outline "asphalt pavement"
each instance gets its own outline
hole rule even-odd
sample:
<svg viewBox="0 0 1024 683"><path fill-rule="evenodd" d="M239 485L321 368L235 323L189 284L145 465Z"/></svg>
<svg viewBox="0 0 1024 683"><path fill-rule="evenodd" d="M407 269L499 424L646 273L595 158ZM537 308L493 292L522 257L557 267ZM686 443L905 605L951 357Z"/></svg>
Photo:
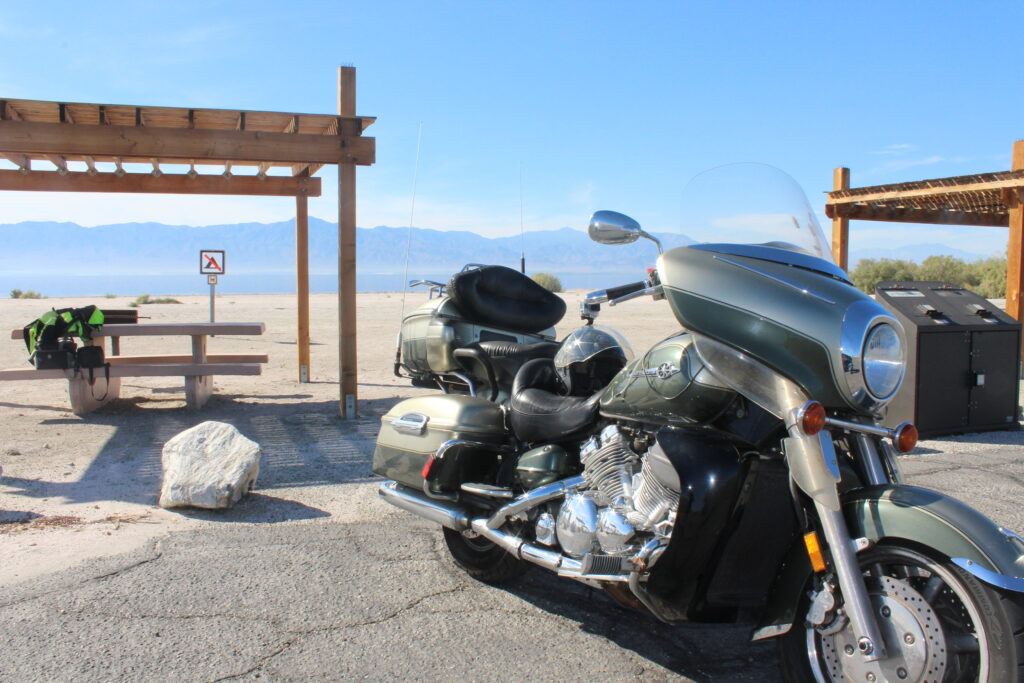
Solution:
<svg viewBox="0 0 1024 683"><path fill-rule="evenodd" d="M381 522L321 520L267 524L222 524L169 534L128 555L93 560L55 574L0 588L0 681L172 680L176 681L397 679L408 680L624 680L771 681L780 677L773 644L750 644L748 626L667 626L618 606L601 593L535 569L513 585L497 589L471 580L449 561L437 528L398 511L371 510ZM1018 432L927 442L902 464L910 481L956 495L1009 527L1024 531L1024 517L1019 504L1024 478L1024 437ZM374 483L339 484L338 495L365 494ZM247 506L267 505L257 496L234 513L244 520ZM365 495L366 507L384 505Z"/></svg>

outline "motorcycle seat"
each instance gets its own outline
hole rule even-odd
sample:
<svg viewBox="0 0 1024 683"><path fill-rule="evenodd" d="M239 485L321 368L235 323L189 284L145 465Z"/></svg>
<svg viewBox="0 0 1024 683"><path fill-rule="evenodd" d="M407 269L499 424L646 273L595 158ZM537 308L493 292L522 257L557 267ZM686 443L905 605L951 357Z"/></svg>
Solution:
<svg viewBox="0 0 1024 683"><path fill-rule="evenodd" d="M520 368L528 361L540 358L553 358L561 346L558 342L548 341L525 344L516 342L500 341L483 341L476 345L488 356L492 363L498 384L507 388L511 386Z"/></svg>
<svg viewBox="0 0 1024 683"><path fill-rule="evenodd" d="M565 314L566 304L560 297L544 288L525 275L508 267L492 265L463 271L454 275L450 280L447 291L456 308L469 320L501 329L533 333L542 332L557 323Z"/></svg>
<svg viewBox="0 0 1024 683"><path fill-rule="evenodd" d="M509 403L509 419L515 436L526 443L567 441L592 427L598 417L600 391L589 397L564 396L558 393L559 385L552 358L539 358L525 362L516 374Z"/></svg>

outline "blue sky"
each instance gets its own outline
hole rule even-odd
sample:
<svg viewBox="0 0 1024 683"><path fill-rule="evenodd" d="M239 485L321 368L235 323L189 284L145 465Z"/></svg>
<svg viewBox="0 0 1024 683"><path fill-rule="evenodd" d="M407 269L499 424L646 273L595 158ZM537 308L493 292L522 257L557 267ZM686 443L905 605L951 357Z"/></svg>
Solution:
<svg viewBox="0 0 1024 683"><path fill-rule="evenodd" d="M249 2L11 3L0 4L0 97L333 113L336 103L335 69L340 63L358 66L358 112L380 118L368 132L378 138L377 166L359 170L359 225L408 223L418 125L424 124L416 220L418 226L506 235L519 229L519 167L523 167L527 229L584 227L591 210L610 207L631 214L654 231L679 229L681 189L692 175L717 164L751 160L776 164L797 178L818 210L835 165L850 165L854 184L870 184L1008 168L1012 140L1024 136L1024 70L1018 57L1024 6L1020 3L860 3L360 2ZM196 224L287 219L294 209L287 199L40 195L0 195L0 223L35 218L95 224L134 220ZM983 254L1001 250L1004 230L924 228L862 223L854 225L854 244L880 246L939 241ZM312 214L331 219L334 213L333 174L324 173L325 196L311 206Z"/></svg>

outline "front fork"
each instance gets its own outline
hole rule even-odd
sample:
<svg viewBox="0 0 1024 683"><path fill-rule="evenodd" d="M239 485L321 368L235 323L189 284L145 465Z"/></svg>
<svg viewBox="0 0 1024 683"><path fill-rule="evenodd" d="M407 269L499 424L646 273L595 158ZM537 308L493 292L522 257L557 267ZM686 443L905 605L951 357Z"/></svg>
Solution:
<svg viewBox="0 0 1024 683"><path fill-rule="evenodd" d="M884 642L872 609L866 585L856 555L868 546L866 539L852 539L841 510L837 485L840 479L838 461L831 435L827 429L812 435L804 434L796 423L789 426L790 436L783 441L791 474L796 484L813 500L823 535L830 551L833 566L844 602L845 610L862 656L870 663L886 657ZM856 448L869 480L877 477L881 481L869 483L883 483L887 471L873 436L857 434ZM861 436L866 438L865 444L858 441Z"/></svg>

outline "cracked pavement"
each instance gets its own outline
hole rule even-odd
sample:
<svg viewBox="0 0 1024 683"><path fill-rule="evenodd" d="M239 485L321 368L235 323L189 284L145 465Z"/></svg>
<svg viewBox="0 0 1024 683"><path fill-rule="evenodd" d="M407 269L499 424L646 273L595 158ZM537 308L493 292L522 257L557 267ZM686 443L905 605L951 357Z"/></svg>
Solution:
<svg viewBox="0 0 1024 683"><path fill-rule="evenodd" d="M134 679L207 681L381 678L427 680L609 679L766 681L780 678L773 644L750 644L748 626L664 625L620 607L599 592L535 569L510 587L494 588L471 580L450 562L437 528L374 500L372 482L342 486L374 521L223 525L171 533L130 554L94 560L63 572L0 588L0 634L6 647L0 661L0 679L26 681ZM923 443L918 454L901 459L909 481L955 494L1011 528L1024 529L1024 516L1019 505L1024 469L1020 433L999 433Z"/></svg>

